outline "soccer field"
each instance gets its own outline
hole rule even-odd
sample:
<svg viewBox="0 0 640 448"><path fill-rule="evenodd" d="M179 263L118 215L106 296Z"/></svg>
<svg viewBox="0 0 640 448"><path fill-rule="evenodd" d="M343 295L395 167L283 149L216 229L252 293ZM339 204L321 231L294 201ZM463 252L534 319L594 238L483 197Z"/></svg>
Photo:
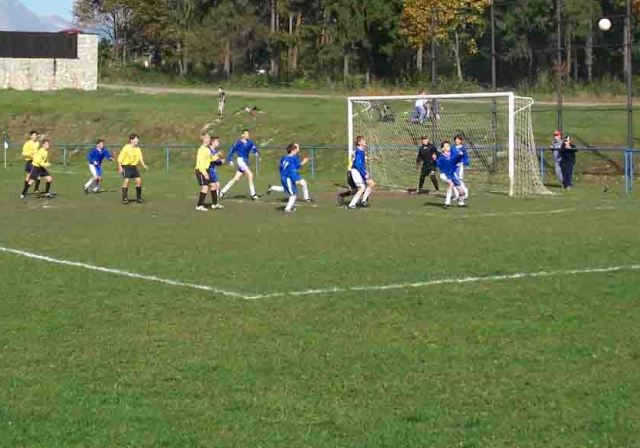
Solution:
<svg viewBox="0 0 640 448"><path fill-rule="evenodd" d="M111 170L105 180L106 193L84 196L81 187L87 175L82 169L54 172L57 199L17 199L22 175L17 166L3 173L0 189L0 351L0 446L322 446L511 447L638 446L640 411L640 245L638 200L585 183L575 190L545 198L515 199L490 193L471 194L469 209L440 209L442 198L376 191L368 209L349 211L335 206L333 176L325 175L310 184L315 204L300 204L296 215L283 217L281 196L265 196L258 202L247 201L245 180L238 183L220 211L194 212L196 189L190 167L164 174L154 169L145 179L146 204L120 205L118 177ZM266 172L258 178L259 192L277 177Z"/></svg>

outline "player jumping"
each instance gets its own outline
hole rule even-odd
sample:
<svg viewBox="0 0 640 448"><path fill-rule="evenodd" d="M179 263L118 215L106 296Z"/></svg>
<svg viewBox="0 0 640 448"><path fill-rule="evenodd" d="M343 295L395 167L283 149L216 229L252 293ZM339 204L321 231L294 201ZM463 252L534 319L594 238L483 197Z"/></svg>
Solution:
<svg viewBox="0 0 640 448"><path fill-rule="evenodd" d="M89 168L92 176L84 185L83 189L85 193L88 193L90 189L95 193L100 192L100 183L102 179L103 172L102 163L105 158L110 161L114 160L109 150L104 147L105 143L103 139L97 140L97 142L95 147L87 154L87 159L89 163Z"/></svg>
<svg viewBox="0 0 640 448"><path fill-rule="evenodd" d="M259 150L251 139L249 129L243 130L241 138L231 147L227 156L227 164L234 166L233 157L237 152L237 157L236 161L238 169L234 176L223 188L220 193L221 199L229 191L234 184L242 178L243 174L247 174L251 199L255 200L260 198L255 192L254 177L253 173L249 167L250 163L250 153L252 152L259 158Z"/></svg>
<svg viewBox="0 0 640 448"><path fill-rule="evenodd" d="M366 139L362 136L356 136L356 146L350 171L351 179L357 190L354 196L348 206L348 209L355 209L359 203L363 207L368 207L368 200L376 183L371 179L366 167Z"/></svg>
<svg viewBox="0 0 640 448"><path fill-rule="evenodd" d="M462 157L456 168L456 173L467 198L469 194L469 191L464 181L464 176L466 168L470 165L470 161L468 149L464 143L464 138L460 135L456 135L454 139L454 149L458 152L462 154Z"/></svg>
<svg viewBox="0 0 640 448"><path fill-rule="evenodd" d="M295 203L297 192L297 185L301 186L303 191L303 197L306 202L311 202L308 186L307 182L299 175L299 169L310 160L306 157L300 160L299 154L300 148L297 143L292 143L287 148L287 154L280 159L279 168L281 179L281 186L270 185L267 191L267 195L273 192L287 192L290 196L285 212L291 212Z"/></svg>
<svg viewBox="0 0 640 448"><path fill-rule="evenodd" d="M32 162L32 168L29 176L29 180L25 184L20 198L24 199L30 186L40 178L44 178L46 182L44 197L47 198L53 198L56 196L50 192L50 189L53 178L47 170L50 166L49 159L49 154L50 142L48 139L44 139L40 148L34 154Z"/></svg>
<svg viewBox="0 0 640 448"><path fill-rule="evenodd" d="M442 153L437 157L436 164L441 173L441 179L447 182L447 191L445 201L443 208L448 208L451 203L452 196L455 190L458 201L458 205L461 207L465 207L466 205L464 201L466 194L457 173L457 166L461 161L463 157L463 153L451 149L449 142L442 142Z"/></svg>

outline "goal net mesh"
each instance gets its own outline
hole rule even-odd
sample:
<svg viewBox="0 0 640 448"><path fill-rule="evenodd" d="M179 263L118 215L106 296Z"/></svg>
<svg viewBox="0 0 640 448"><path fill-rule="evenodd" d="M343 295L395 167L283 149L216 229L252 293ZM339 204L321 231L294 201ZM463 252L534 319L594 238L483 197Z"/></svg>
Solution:
<svg viewBox="0 0 640 448"><path fill-rule="evenodd" d="M510 193L515 196L550 194L541 181L539 163L533 133L531 112L532 98L515 97L514 115L515 119L514 174L512 182L509 176L509 96L483 97L461 97L443 98L438 96L395 99L376 98L370 100L366 98L350 99L352 107L351 124L354 136L361 135L367 139L369 168L376 183L389 188L410 189L417 187L418 173L416 167L417 149L424 134L439 148L442 141L453 142L454 136L461 135L470 154L470 166L465 169L465 182L475 190ZM422 114L418 111L417 102L424 105Z"/></svg>

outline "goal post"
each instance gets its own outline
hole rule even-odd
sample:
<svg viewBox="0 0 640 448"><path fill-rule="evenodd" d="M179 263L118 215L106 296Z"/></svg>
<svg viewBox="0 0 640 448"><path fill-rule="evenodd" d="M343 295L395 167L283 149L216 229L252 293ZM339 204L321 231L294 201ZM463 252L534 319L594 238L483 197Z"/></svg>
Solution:
<svg viewBox="0 0 640 448"><path fill-rule="evenodd" d="M471 163L465 171L465 178L473 189L501 192L513 196L525 196L550 193L542 183L538 158L533 133L531 110L533 103L531 98L518 96L510 92L380 96L354 96L348 98L348 151L349 161L353 158L354 140L357 135L364 135L368 144L368 165L377 183L385 187L407 189L414 187L417 181L415 162L421 135L425 135L439 148L441 141L453 141L454 135L461 135L470 153Z"/></svg>

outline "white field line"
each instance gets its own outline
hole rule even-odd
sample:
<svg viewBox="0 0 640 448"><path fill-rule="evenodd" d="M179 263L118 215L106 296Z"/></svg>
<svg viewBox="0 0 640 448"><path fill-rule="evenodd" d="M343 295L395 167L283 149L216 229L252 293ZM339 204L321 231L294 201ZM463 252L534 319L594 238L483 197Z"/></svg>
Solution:
<svg viewBox="0 0 640 448"><path fill-rule="evenodd" d="M432 216L445 217L449 216L454 217L456 220L461 219L512 216L524 216L551 215L575 212L606 211L615 210L619 207L611 206L602 206L587 209L573 208L566 208L535 211L516 211L494 212L478 213L456 214L449 211L443 211L439 213L427 212L417 212L374 208L374 207L366 209L367 212L373 212L412 216ZM454 203L450 207L453 209L458 208Z"/></svg>
<svg viewBox="0 0 640 448"><path fill-rule="evenodd" d="M340 294L350 292L369 292L419 288L430 286L458 284L481 283L522 279L586 274L607 273L623 271L633 271L640 270L640 264L595 268L589 268L566 270L527 272L508 274L437 279L419 282L401 283L382 285L357 286L342 288L338 287L281 292L262 294L250 294L224 290L207 286L158 277L134 273L117 269L107 268L79 262L64 260L15 249L0 246L0 252L3 252L57 264L123 276L136 279L210 292L233 298L247 300L256 300L283 297L295 297L334 294Z"/></svg>
<svg viewBox="0 0 640 448"><path fill-rule="evenodd" d="M0 252L9 253L25 257L62 265L76 267L89 270L113 274L132 278L182 287L207 291L235 298L247 298L242 294L211 287L206 285L201 285L179 281L178 280L168 279L115 269L97 266L84 263L65 260L37 254L30 252L3 247L0 246Z"/></svg>

